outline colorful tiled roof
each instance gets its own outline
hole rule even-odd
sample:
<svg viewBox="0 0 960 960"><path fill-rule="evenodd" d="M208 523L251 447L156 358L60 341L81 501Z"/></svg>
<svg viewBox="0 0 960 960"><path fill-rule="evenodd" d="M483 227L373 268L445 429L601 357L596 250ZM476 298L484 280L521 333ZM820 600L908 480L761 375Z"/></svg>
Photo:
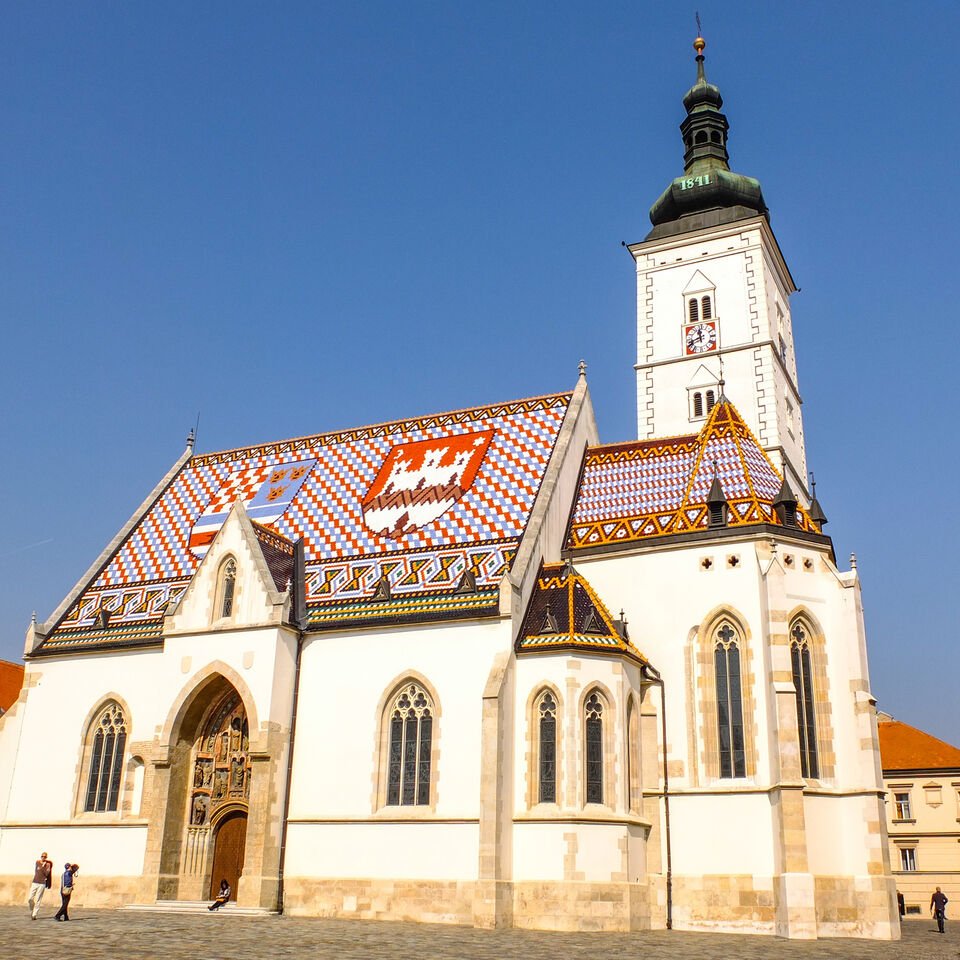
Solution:
<svg viewBox="0 0 960 960"><path fill-rule="evenodd" d="M558 649L576 649L623 653L643 663L647 660L620 631L607 609L586 579L576 571L572 564L543 565L530 600L516 646L517 652L552 651Z"/></svg>
<svg viewBox="0 0 960 960"><path fill-rule="evenodd" d="M8 710L17 699L23 683L24 669L22 665L0 659L0 714Z"/></svg>
<svg viewBox="0 0 960 960"><path fill-rule="evenodd" d="M728 504L727 527L780 523L773 506L783 479L733 405L724 398L714 407L699 434L658 440L637 441L587 449L578 498L573 511L568 542L569 548L591 548L709 529L708 495L716 475ZM813 533L820 532L806 512L798 505L796 529Z"/></svg>
<svg viewBox="0 0 960 960"><path fill-rule="evenodd" d="M889 771L922 770L941 770L960 771L960 749L907 724L893 719L885 720L881 718L878 727L882 767L885 774Z"/></svg>
<svg viewBox="0 0 960 960"><path fill-rule="evenodd" d="M318 628L373 615L376 586L386 577L395 617L455 615L467 602L453 594L467 572L477 584L471 607L496 612L498 581L509 568L526 525L571 398L569 392L191 457L180 469L42 644L40 650L122 644L121 628L127 629L134 644L159 635L164 612L179 600L234 502L241 500L255 527L278 590L284 588L292 566L291 545L303 537L308 620Z"/></svg>

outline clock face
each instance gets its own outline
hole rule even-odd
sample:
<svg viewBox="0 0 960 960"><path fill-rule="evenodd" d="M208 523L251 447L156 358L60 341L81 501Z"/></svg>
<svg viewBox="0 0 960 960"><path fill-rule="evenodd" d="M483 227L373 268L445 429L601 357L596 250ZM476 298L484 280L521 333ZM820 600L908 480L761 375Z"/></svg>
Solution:
<svg viewBox="0 0 960 960"><path fill-rule="evenodd" d="M715 323L709 322L702 322L685 326L684 331L684 342L687 355L695 355L715 350L717 346L717 331Z"/></svg>

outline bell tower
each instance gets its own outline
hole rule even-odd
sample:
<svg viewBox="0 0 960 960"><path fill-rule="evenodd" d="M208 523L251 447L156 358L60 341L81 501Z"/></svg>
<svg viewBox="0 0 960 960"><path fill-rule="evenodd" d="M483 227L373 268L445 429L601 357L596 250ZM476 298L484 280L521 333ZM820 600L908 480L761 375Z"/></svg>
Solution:
<svg viewBox="0 0 960 960"><path fill-rule="evenodd" d="M718 87L706 80L703 37L695 39L697 77L682 100L687 114L680 127L684 150L684 174L672 181L650 210L651 230L645 239L628 247L635 260L637 277L637 403L639 439L696 432L723 391L734 404L803 502L808 501L806 459L789 300L796 287L771 228L768 211L758 180L730 171L727 142L729 126Z"/></svg>

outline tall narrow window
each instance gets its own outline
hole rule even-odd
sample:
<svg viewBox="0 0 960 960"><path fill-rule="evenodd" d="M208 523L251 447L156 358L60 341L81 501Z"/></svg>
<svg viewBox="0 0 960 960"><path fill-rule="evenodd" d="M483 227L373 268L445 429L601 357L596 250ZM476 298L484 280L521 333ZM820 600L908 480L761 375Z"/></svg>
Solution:
<svg viewBox="0 0 960 960"><path fill-rule="evenodd" d="M897 792L894 794L895 804L895 820L911 820L911 805L909 792Z"/></svg>
<svg viewBox="0 0 960 960"><path fill-rule="evenodd" d="M711 297L708 295L703 297L701 303L702 313L702 317L704 320L708 320L712 318L712 306Z"/></svg>
<svg viewBox="0 0 960 960"><path fill-rule="evenodd" d="M795 689L801 765L801 773L804 778L819 778L819 773L810 646L804 626L799 622L795 622L790 632L791 638L791 655L793 678Z"/></svg>
<svg viewBox="0 0 960 960"><path fill-rule="evenodd" d="M603 803L603 734L602 725L603 703L597 693L590 693L585 705L586 803Z"/></svg>
<svg viewBox="0 0 960 960"><path fill-rule="evenodd" d="M746 776L744 740L739 638L729 623L724 622L716 633L714 650L718 724L720 776L724 778L742 777Z"/></svg>
<svg viewBox="0 0 960 960"><path fill-rule="evenodd" d="M694 417L702 417L704 413L703 402L703 397L702 392L698 391L693 394L693 413Z"/></svg>
<svg viewBox="0 0 960 960"><path fill-rule="evenodd" d="M407 683L400 689L391 706L388 758L387 805L430 805L430 787L433 711L431 699L421 686L415 683Z"/></svg>
<svg viewBox="0 0 960 960"><path fill-rule="evenodd" d="M906 872L915 872L917 868L915 847L904 847L899 849L900 857L900 870Z"/></svg>
<svg viewBox="0 0 960 960"><path fill-rule="evenodd" d="M706 409L708 413L713 409L716 403L716 398L714 390L710 390L706 391Z"/></svg>
<svg viewBox="0 0 960 960"><path fill-rule="evenodd" d="M689 322L694 323L698 321L699 317L699 306L696 298L690 298L688 305L688 314Z"/></svg>
<svg viewBox="0 0 960 960"><path fill-rule="evenodd" d="M84 809L91 812L117 811L127 730L122 710L118 703L112 702L105 707L92 727L91 762Z"/></svg>
<svg viewBox="0 0 960 960"><path fill-rule="evenodd" d="M232 617L234 602L237 567L235 560L231 558L224 565L222 574L220 616L224 618Z"/></svg>
<svg viewBox="0 0 960 960"><path fill-rule="evenodd" d="M538 708L539 720L539 788L538 797L540 803L556 803L557 711L557 703L551 692L545 692L540 699Z"/></svg>

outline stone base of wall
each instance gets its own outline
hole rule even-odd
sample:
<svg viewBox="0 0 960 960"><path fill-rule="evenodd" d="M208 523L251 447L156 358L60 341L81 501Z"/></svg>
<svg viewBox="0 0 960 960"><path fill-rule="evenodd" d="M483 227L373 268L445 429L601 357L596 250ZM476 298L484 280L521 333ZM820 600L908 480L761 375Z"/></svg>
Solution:
<svg viewBox="0 0 960 960"><path fill-rule="evenodd" d="M674 929L723 932L775 934L776 900L774 878L748 875L712 875L700 877L674 876L672 884L673 905L672 916Z"/></svg>
<svg viewBox="0 0 960 960"><path fill-rule="evenodd" d="M888 940L899 938L894 881L888 877L812 877L815 930L808 929L809 895L794 904L780 902L784 892L798 886L783 883L781 877L756 877L748 875L714 875L701 877L674 877L673 882L673 929L774 935L784 928L795 932L790 935L804 938L827 937L847 937ZM654 927L660 927L658 911L654 910Z"/></svg>
<svg viewBox="0 0 960 960"><path fill-rule="evenodd" d="M428 881L380 879L324 879L301 877L287 877L284 884L284 913L294 916L442 923L473 925L475 881Z"/></svg>
<svg viewBox="0 0 960 960"><path fill-rule="evenodd" d="M814 878L817 927L818 935L826 937L855 937L891 940L901 939L896 898L896 883L893 877L821 877Z"/></svg>
<svg viewBox="0 0 960 960"><path fill-rule="evenodd" d="M81 868L77 881L76 891L71 899L71 906L94 908L116 908L132 903L152 903L155 899L155 887L152 893L142 877L132 877L86 876ZM25 910L31 878L22 876L0 876L0 905L23 905ZM44 893L40 914L53 913L60 907L59 886L55 877L53 886Z"/></svg>
<svg viewBox="0 0 960 960"><path fill-rule="evenodd" d="M650 929L650 899L647 884L568 882L497 883L495 890L483 890L484 884L470 881L457 882L353 879L318 879L299 877L285 880L284 912L290 915L442 923L488 927L505 926L539 930L619 932Z"/></svg>

